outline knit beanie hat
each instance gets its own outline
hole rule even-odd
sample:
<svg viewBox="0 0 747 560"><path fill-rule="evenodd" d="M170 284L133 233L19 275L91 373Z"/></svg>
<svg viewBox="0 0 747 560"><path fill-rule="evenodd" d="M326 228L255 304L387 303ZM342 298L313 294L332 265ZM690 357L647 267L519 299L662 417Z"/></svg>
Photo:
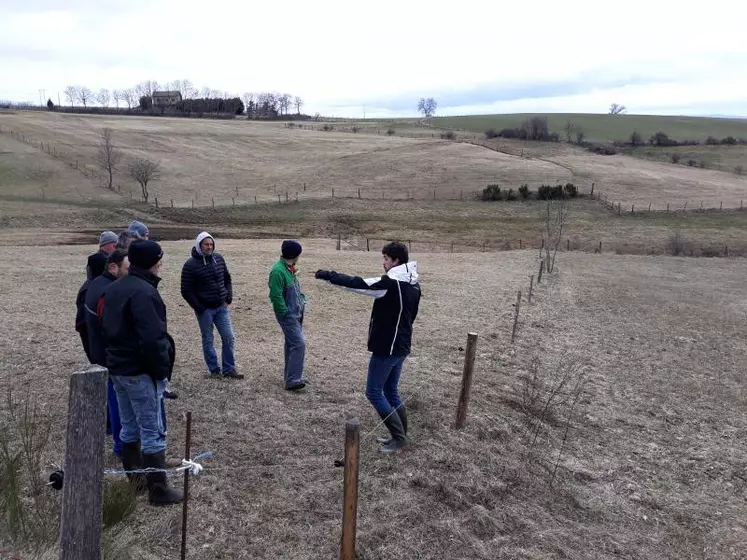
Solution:
<svg viewBox="0 0 747 560"><path fill-rule="evenodd" d="M282 257L288 259L292 259L298 257L302 252L302 248L301 244L297 241L293 240L285 240L282 244L281 249L281 253Z"/></svg>
<svg viewBox="0 0 747 560"><path fill-rule="evenodd" d="M144 270L148 270L161 260L163 256L163 252L159 244L153 241L147 240L136 240L131 243L128 251L128 255L131 265Z"/></svg>
<svg viewBox="0 0 747 560"><path fill-rule="evenodd" d="M146 225L139 221L135 220L130 223L128 228L128 232L132 234L138 238L143 238L149 234L149 230Z"/></svg>
<svg viewBox="0 0 747 560"><path fill-rule="evenodd" d="M116 243L118 240L118 235L111 231L105 231L100 235L99 242L99 246L101 247L110 243Z"/></svg>

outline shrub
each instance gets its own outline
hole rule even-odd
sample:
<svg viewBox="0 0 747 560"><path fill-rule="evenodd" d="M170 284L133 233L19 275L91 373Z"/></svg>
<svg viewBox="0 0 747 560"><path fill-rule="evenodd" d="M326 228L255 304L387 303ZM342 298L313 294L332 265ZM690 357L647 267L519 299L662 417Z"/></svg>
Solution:
<svg viewBox="0 0 747 560"><path fill-rule="evenodd" d="M679 232L678 232L671 236L667 245L667 249L669 253L673 256L685 255L687 252L689 247L689 243L685 240Z"/></svg>
<svg viewBox="0 0 747 560"><path fill-rule="evenodd" d="M615 146L611 144L599 143L593 143L588 145L587 149L591 152L600 155L613 155L617 154L617 150Z"/></svg>
<svg viewBox="0 0 747 560"><path fill-rule="evenodd" d="M553 200L566 198L566 192L563 185L559 184L555 186L547 185L541 185L538 190L537 197L540 200Z"/></svg>
<svg viewBox="0 0 747 560"><path fill-rule="evenodd" d="M679 163L681 159L681 155L678 153L674 153L670 154L670 159L671 163L676 164L678 164Z"/></svg>
<svg viewBox="0 0 747 560"><path fill-rule="evenodd" d="M706 144L709 145L717 145L721 142L718 139L712 136L708 136L706 140Z"/></svg>
<svg viewBox="0 0 747 560"><path fill-rule="evenodd" d="M441 139L450 140L455 140L456 138L456 134L452 131L445 131L447 132L442 132L440 135Z"/></svg>
<svg viewBox="0 0 747 560"><path fill-rule="evenodd" d="M330 131L334 130L334 126L328 124L324 124L322 128L322 130L326 131Z"/></svg>
<svg viewBox="0 0 747 560"><path fill-rule="evenodd" d="M734 173L739 176L743 175L744 173L744 167L740 165L736 165L734 169Z"/></svg>
<svg viewBox="0 0 747 560"><path fill-rule="evenodd" d="M699 164L698 164L700 168L705 169L707 168L707 162L704 160L700 160Z"/></svg>
<svg viewBox="0 0 747 560"><path fill-rule="evenodd" d="M585 134L582 130L578 130L576 134L576 143L579 145L584 145L585 141Z"/></svg>
<svg viewBox="0 0 747 560"><path fill-rule="evenodd" d="M643 140L640 134L636 131L635 131L631 134L630 138L630 142L629 142L631 146L636 147L643 144Z"/></svg>
<svg viewBox="0 0 747 560"><path fill-rule="evenodd" d="M727 136L729 137L726 137L721 140L721 144L726 145L734 145L738 144L736 138L732 136Z"/></svg>
<svg viewBox="0 0 747 560"><path fill-rule="evenodd" d="M674 146L678 145L677 141L669 138L667 134L661 131L659 131L652 136L649 140L650 144L654 146L667 147Z"/></svg>
<svg viewBox="0 0 747 560"><path fill-rule="evenodd" d="M691 167L693 167L697 166L697 161L694 159L688 159L687 161L687 165Z"/></svg>
<svg viewBox="0 0 747 560"><path fill-rule="evenodd" d="M482 201L497 201L502 200L502 193L499 185L495 184L488 184L486 188L482 190L481 196Z"/></svg>
<svg viewBox="0 0 747 560"><path fill-rule="evenodd" d="M504 128L497 133L497 136L508 139L516 139L521 137L521 134L518 128Z"/></svg>
<svg viewBox="0 0 747 560"><path fill-rule="evenodd" d="M293 128L295 127L295 123L291 122L290 122L286 124L288 128Z"/></svg>
<svg viewBox="0 0 747 560"><path fill-rule="evenodd" d="M571 183L567 183L564 188L565 188L565 192L568 197L571 198L576 198L578 193L577 188Z"/></svg>
<svg viewBox="0 0 747 560"><path fill-rule="evenodd" d="M355 125L350 128L351 132L355 133L359 132L360 128L360 127Z"/></svg>
<svg viewBox="0 0 747 560"><path fill-rule="evenodd" d="M498 134L495 129L491 128L485 130L484 134L486 139L491 139L495 138L499 135Z"/></svg>
<svg viewBox="0 0 747 560"><path fill-rule="evenodd" d="M522 199L526 199L530 197L531 193L527 184L524 184L520 186L518 190L520 195Z"/></svg>
<svg viewBox="0 0 747 560"><path fill-rule="evenodd" d="M509 189L506 193L505 199L508 201L513 201L517 200L517 196L515 192L512 188L509 188Z"/></svg>
<svg viewBox="0 0 747 560"><path fill-rule="evenodd" d="M559 134L555 132L552 132L548 137L548 141L553 142L560 142L561 140L561 138Z"/></svg>
<svg viewBox="0 0 747 560"><path fill-rule="evenodd" d="M395 129L391 128L388 128L386 132L387 135L390 136L394 135L396 133Z"/></svg>

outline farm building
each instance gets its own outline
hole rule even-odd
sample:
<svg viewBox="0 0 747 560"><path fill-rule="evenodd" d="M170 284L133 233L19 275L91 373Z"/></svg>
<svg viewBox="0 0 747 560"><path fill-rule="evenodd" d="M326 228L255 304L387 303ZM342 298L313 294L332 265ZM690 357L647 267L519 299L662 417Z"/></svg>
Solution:
<svg viewBox="0 0 747 560"><path fill-rule="evenodd" d="M178 103L182 101L182 97L180 91L155 91L152 95L152 102L154 107L175 107Z"/></svg>

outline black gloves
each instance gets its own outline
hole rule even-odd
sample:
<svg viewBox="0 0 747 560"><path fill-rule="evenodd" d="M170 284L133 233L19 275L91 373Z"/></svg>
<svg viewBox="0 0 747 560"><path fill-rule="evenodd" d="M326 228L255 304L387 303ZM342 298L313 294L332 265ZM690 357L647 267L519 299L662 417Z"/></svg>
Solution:
<svg viewBox="0 0 747 560"><path fill-rule="evenodd" d="M332 273L332 271L321 270L317 270L315 274L315 278L318 279L325 280L329 280Z"/></svg>

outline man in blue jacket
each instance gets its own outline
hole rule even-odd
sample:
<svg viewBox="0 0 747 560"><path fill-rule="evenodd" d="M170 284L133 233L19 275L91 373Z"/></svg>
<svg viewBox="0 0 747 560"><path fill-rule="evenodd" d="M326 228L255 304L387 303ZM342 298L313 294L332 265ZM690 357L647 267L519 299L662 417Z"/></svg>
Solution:
<svg viewBox="0 0 747 560"><path fill-rule="evenodd" d="M232 279L223 256L215 252L215 240L208 232L201 232L197 237L191 252L191 257L184 264L181 276L181 295L194 310L200 327L204 359L211 375L222 375L227 378L244 379L244 375L237 373L234 352L235 337L228 306L232 303ZM221 364L219 365L214 344L214 326L218 330L222 343Z"/></svg>
<svg viewBox="0 0 747 560"><path fill-rule="evenodd" d="M412 327L418 312L421 294L416 262L410 262L407 246L400 243L389 243L382 250L385 275L375 278L365 279L355 276L349 276L332 271L319 270L315 273L316 278L328 281L332 284L350 289L355 292L375 298L369 325L368 350L372 354L369 362L366 395L389 430L392 438L381 441L384 445L381 450L385 454L394 453L407 446L407 417L405 407L399 395L398 385L404 363L411 350Z"/></svg>
<svg viewBox="0 0 747 560"><path fill-rule="evenodd" d="M122 426L120 437L123 444L141 449L141 464L135 462L135 454L123 456L122 460L125 470L154 469L146 475L150 503L156 505L174 504L183 501L183 493L170 487L164 470L166 466L166 434L161 415L161 404L166 382L173 366L174 347L168 334L166 308L157 288L160 281L159 274L163 253L158 243L147 240L136 240L129 246L128 255L130 266L128 274L112 283L106 291L101 314L106 348L106 362L117 396Z"/></svg>

